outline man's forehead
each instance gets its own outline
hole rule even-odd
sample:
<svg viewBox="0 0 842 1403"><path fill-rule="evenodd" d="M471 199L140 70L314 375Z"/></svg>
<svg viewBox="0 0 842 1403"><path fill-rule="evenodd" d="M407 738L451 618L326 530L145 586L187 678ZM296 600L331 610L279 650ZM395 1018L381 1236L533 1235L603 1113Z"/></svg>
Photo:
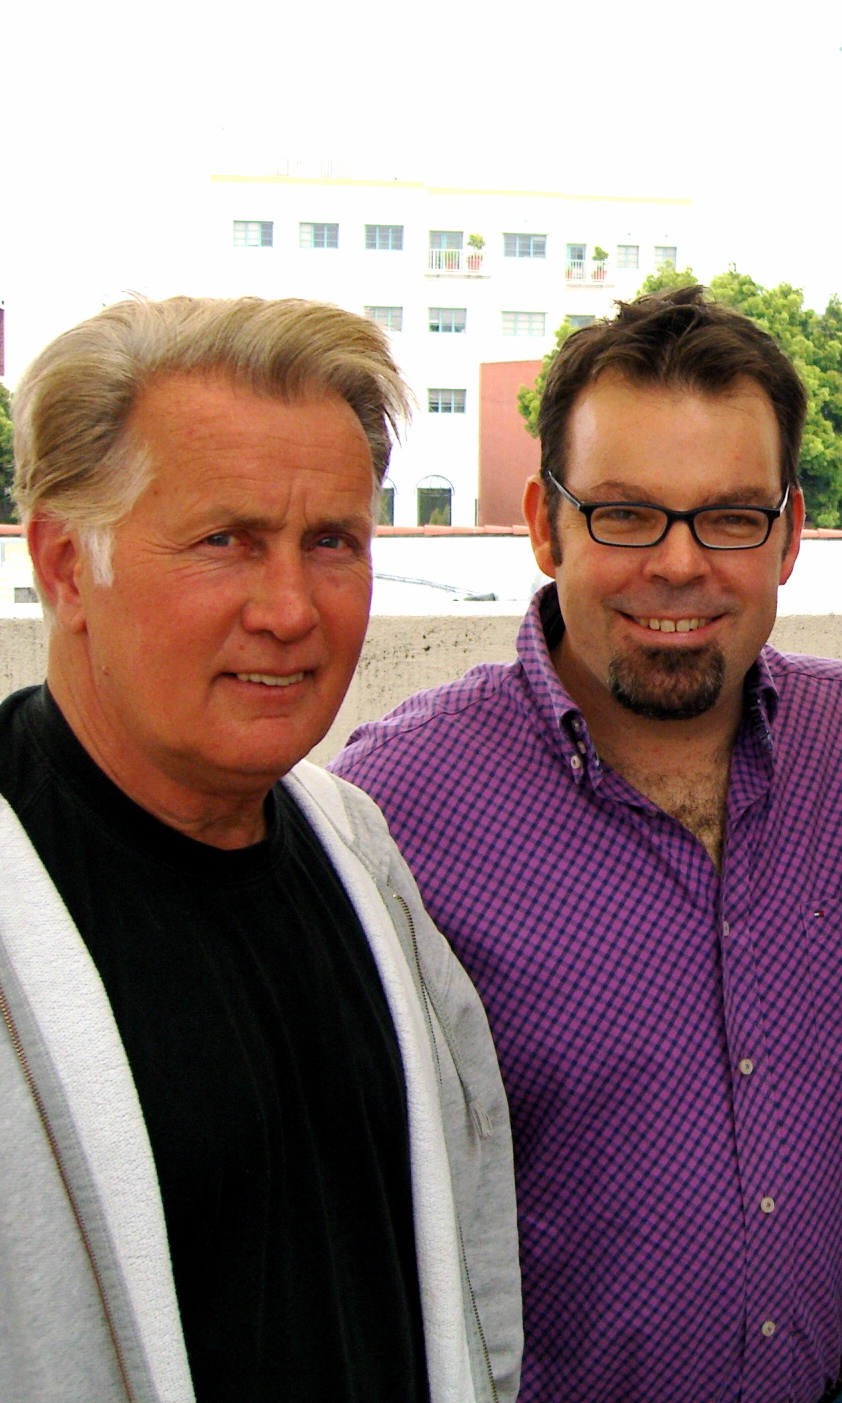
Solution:
<svg viewBox="0 0 842 1403"><path fill-rule="evenodd" d="M665 450L673 450L676 458L670 470L673 482L685 458L704 455L712 478L723 472L752 473L768 465L778 472L780 453L780 431L771 401L763 388L750 377L742 377L714 393L698 387L637 382L610 370L580 392L573 406L568 423L566 461L567 470L587 471L588 477L619 485L627 480L628 474L641 468L662 461Z"/></svg>
<svg viewBox="0 0 842 1403"><path fill-rule="evenodd" d="M281 389L263 389L224 371L195 369L160 372L141 388L132 407L128 423L146 422L151 418L174 431L188 430L197 423L224 417L247 427L258 417L293 416L302 423L328 406L363 432L354 410L340 394L325 386L308 386L293 394L287 394Z"/></svg>

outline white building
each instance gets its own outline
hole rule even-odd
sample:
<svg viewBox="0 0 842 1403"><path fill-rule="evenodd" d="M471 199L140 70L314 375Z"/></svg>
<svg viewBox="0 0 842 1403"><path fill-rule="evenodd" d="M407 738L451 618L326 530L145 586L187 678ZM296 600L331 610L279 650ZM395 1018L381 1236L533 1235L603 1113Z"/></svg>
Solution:
<svg viewBox="0 0 842 1403"><path fill-rule="evenodd" d="M613 298L632 296L646 275L668 259L682 267L692 262L689 200L568 196L551 192L439 188L419 182L292 175L213 177L209 217L200 258L213 282L206 290L218 295L302 296L327 300L374 318L390 331L396 357L415 394L419 406L408 438L392 458L394 525L413 526L430 520L466 527L476 521L480 412L479 367L482 362L533 360L545 355L564 316L579 324L610 311Z"/></svg>

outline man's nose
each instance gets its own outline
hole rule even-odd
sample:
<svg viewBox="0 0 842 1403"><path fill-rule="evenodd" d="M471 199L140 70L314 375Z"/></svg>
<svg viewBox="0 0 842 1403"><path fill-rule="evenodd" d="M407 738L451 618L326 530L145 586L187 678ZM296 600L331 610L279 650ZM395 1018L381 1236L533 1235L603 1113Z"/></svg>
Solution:
<svg viewBox="0 0 842 1403"><path fill-rule="evenodd" d="M250 632L270 632L282 641L292 641L304 637L318 625L319 617L306 560L297 552L274 553L270 552L255 570L249 581L248 593L242 611L243 626Z"/></svg>
<svg viewBox="0 0 842 1403"><path fill-rule="evenodd" d="M672 521L662 541L646 550L645 570L647 574L668 579L674 583L683 582L707 574L710 569L710 553L694 537L688 521Z"/></svg>

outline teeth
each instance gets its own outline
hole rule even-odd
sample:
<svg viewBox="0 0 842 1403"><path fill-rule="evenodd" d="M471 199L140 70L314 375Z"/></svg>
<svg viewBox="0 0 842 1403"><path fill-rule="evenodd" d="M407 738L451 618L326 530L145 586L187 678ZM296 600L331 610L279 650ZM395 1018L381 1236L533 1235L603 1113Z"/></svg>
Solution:
<svg viewBox="0 0 842 1403"><path fill-rule="evenodd" d="M636 622L640 625L654 631L686 633L694 631L709 621L704 618L687 618L678 620L651 618L636 618Z"/></svg>
<svg viewBox="0 0 842 1403"><path fill-rule="evenodd" d="M284 676L256 673L236 673L238 680L262 684L272 687L285 687L303 681L305 673L300 672Z"/></svg>

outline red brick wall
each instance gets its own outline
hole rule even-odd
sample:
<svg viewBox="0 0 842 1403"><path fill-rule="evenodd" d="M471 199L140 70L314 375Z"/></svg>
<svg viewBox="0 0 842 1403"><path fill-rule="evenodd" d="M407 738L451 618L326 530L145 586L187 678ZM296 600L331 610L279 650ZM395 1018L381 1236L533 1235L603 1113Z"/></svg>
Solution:
<svg viewBox="0 0 842 1403"><path fill-rule="evenodd" d="M530 437L517 407L517 391L522 384L532 385L542 363L535 360L484 364L480 368L480 454L478 508L478 526L523 524L521 503L526 479L540 468L539 442Z"/></svg>

